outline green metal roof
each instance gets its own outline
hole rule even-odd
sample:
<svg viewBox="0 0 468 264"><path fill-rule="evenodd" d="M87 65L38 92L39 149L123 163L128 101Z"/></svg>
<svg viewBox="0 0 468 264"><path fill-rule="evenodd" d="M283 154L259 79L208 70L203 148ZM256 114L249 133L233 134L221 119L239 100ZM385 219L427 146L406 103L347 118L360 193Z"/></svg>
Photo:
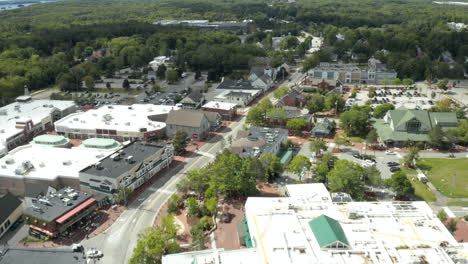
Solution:
<svg viewBox="0 0 468 264"><path fill-rule="evenodd" d="M315 236L316 239L321 248L327 247L329 245L335 242L341 242L349 247L349 243L343 230L341 226L338 221L325 215L322 215L312 220L308 223Z"/></svg>
<svg viewBox="0 0 468 264"><path fill-rule="evenodd" d="M279 154L281 164L283 164L283 165L287 163L293 154L293 151L289 150L288 151L284 151Z"/></svg>
<svg viewBox="0 0 468 264"><path fill-rule="evenodd" d="M323 119L322 121L318 122L316 126L312 129L312 132L316 132L325 133L327 134L331 132L335 127L332 121L331 121L327 119Z"/></svg>
<svg viewBox="0 0 468 264"><path fill-rule="evenodd" d="M34 138L33 141L36 144L46 145L57 146L61 146L65 145L69 143L69 139L61 135L53 135L43 134L45 135L41 135Z"/></svg>
<svg viewBox="0 0 468 264"><path fill-rule="evenodd" d="M419 133L411 133L399 131L392 131L392 130L389 125L385 123L383 119L376 119L374 123L373 122L373 127L375 128L378 135L382 141L386 141L390 140L397 141L405 141L409 140L414 141L428 141L428 136L427 134Z"/></svg>
<svg viewBox="0 0 468 264"><path fill-rule="evenodd" d="M91 139L87 139L82 142L82 145L88 148L111 149L120 147L120 142L119 144L116 140L107 138L89 138Z"/></svg>

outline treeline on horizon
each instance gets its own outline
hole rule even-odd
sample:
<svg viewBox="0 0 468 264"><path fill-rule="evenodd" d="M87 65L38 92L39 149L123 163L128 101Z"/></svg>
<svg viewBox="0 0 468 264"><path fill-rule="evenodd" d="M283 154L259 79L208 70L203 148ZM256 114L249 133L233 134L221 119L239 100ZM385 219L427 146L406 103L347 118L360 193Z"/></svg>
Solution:
<svg viewBox="0 0 468 264"><path fill-rule="evenodd" d="M411 78L415 80L448 78L463 78L463 70L468 71L468 64L464 61L468 54L468 31L459 32L448 29L447 22L457 22L468 23L468 7L462 6L433 4L429 1L413 0L406 1L336 0L306 0L292 4L245 0L241 1L196 0L154 1L116 1L74 0L34 5L18 9L0 12L0 96L7 101L22 92L22 86L27 85L33 90L56 84L62 74L76 74L74 82L79 83L82 77L89 75L95 77L120 67L133 66L144 66L153 56L170 54L175 49L179 66L199 70L216 70L218 76L249 68L248 62L254 57L269 56L285 60L294 56L303 56L303 52L273 51L268 44L261 48L255 42L271 43L271 37L285 35L297 35L303 30L324 36L327 45L334 48L323 51L321 61L329 60L331 52L337 54L340 60L347 61L349 51L357 55L359 61L365 62L370 56L376 56L398 72L400 78ZM270 34L257 33L250 37L247 44L241 44L234 34L155 26L150 23L162 19L208 19L212 21L254 19L257 30L272 29ZM92 63L82 62L84 57L95 49L111 48L114 58ZM445 51L449 51L457 64L451 68L440 56ZM336 40L337 33L345 35L345 41ZM231 57L223 54L232 53Z"/></svg>

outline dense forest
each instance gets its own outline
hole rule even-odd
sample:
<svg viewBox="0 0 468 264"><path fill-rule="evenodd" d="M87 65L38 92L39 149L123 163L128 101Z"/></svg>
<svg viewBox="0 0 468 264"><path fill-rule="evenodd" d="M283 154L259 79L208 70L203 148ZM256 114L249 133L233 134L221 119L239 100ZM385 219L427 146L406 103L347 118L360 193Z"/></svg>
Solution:
<svg viewBox="0 0 468 264"><path fill-rule="evenodd" d="M463 78L463 71L468 72L468 31L458 31L448 28L447 22L462 22L468 24L468 6L440 5L420 0L340 0L305 0L292 4L250 0L207 0L139 1L74 0L34 5L18 9L0 12L0 96L7 101L22 92L24 84L34 90L50 86L65 80L70 83L69 87L80 88L83 77L90 76L98 80L100 75L110 75L116 68L145 66L155 55L177 55L176 67L184 69L213 71L220 76L240 70L248 70L250 61L255 57L272 56L276 64L304 56L306 45L296 45L294 51L289 50L273 51L270 45L256 45L259 43L271 44L271 37L286 35L298 36L302 30L323 36L327 48L318 55L318 61L328 61L334 53L341 60L363 62L374 55L398 71L400 78L411 78L415 80L446 78ZM234 33L208 32L190 28L163 27L150 24L161 19L188 19L233 20L254 19L254 28L244 45ZM85 58L97 50L110 50L112 57L95 62L85 62ZM453 60L450 64L442 56L448 52ZM260 30L271 29L267 35ZM344 38L338 39L340 33Z"/></svg>

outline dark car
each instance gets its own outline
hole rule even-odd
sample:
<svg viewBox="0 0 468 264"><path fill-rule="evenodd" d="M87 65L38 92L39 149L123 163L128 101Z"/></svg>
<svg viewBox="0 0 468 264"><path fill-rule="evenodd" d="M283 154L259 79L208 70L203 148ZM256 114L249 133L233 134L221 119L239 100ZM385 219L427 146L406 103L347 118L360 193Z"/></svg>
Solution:
<svg viewBox="0 0 468 264"><path fill-rule="evenodd" d="M390 172L394 172L402 170L399 168L401 167L394 166L396 167L390 167Z"/></svg>
<svg viewBox="0 0 468 264"><path fill-rule="evenodd" d="M387 162L387 165L390 167L399 166L399 163L397 162Z"/></svg>
<svg viewBox="0 0 468 264"><path fill-rule="evenodd" d="M353 154L353 157L357 159L362 159L362 156L358 154Z"/></svg>

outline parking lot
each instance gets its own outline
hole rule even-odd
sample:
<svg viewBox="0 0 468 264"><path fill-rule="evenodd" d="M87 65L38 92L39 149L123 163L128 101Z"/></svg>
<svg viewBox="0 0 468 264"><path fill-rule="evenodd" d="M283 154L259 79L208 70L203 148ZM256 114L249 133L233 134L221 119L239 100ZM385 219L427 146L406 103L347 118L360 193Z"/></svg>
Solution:
<svg viewBox="0 0 468 264"><path fill-rule="evenodd" d="M430 93L428 97L428 95L418 92L418 90L414 89L404 91L401 89L380 89L376 91L374 98L368 98L368 91L362 91L358 92L354 100L349 99L355 104L360 105L365 105L368 100L371 100L371 107L375 108L377 106L384 103L392 103L397 108L403 106L409 109L413 109L422 110L430 109L434 104L434 100L430 98Z"/></svg>
<svg viewBox="0 0 468 264"><path fill-rule="evenodd" d="M80 98L79 104L86 104L90 105L91 104L97 107L101 105L110 104L131 104L136 96L123 93L95 93L86 91L84 92L79 92L71 93L75 98ZM89 99L89 101L86 100Z"/></svg>

